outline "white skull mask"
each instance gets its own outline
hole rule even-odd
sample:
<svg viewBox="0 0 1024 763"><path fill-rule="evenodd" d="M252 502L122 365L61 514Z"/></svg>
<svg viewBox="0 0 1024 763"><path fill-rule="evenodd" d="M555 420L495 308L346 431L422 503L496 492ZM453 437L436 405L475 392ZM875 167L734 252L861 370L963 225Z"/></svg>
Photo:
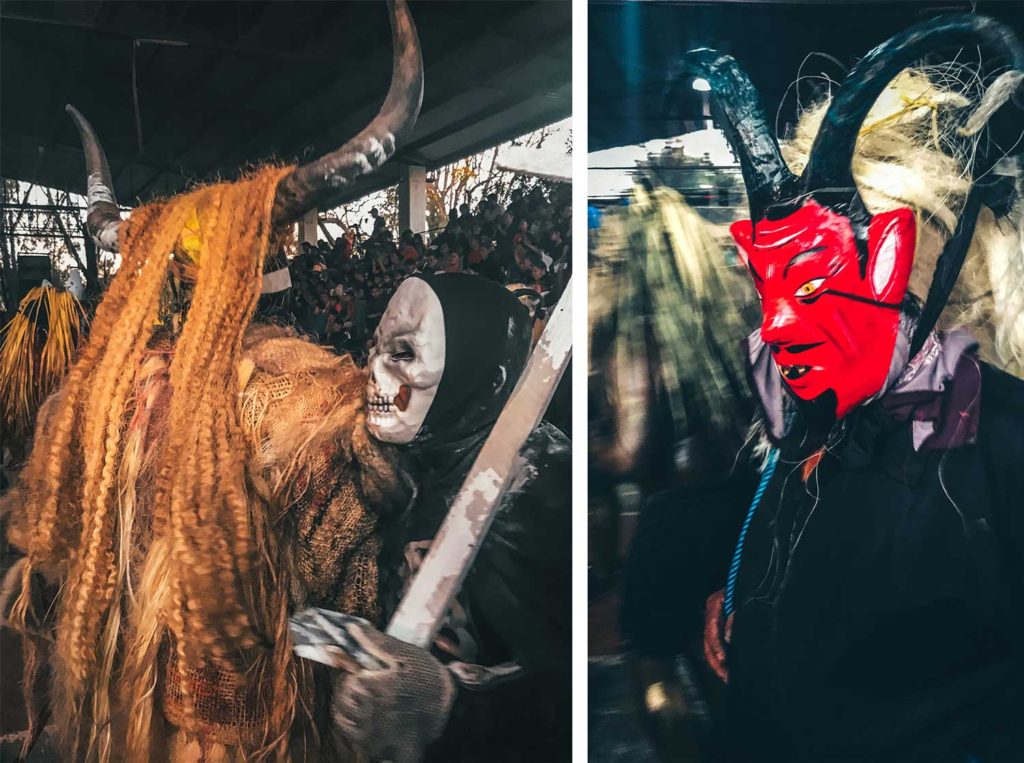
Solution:
<svg viewBox="0 0 1024 763"><path fill-rule="evenodd" d="M367 426L371 434L381 441L402 444L410 442L420 430L438 389L445 363L445 334L443 310L439 298L426 282L418 278L409 278L402 283L391 298L376 330L368 364L370 373L367 388Z"/></svg>

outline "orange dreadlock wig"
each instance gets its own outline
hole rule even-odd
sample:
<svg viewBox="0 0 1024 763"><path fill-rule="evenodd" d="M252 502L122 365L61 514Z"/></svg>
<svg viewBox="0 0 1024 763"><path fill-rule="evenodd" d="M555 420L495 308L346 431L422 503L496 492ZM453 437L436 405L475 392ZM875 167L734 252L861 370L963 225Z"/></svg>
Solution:
<svg viewBox="0 0 1024 763"><path fill-rule="evenodd" d="M189 665L208 664L233 676L242 685L259 687L253 702L264 705L262 728L239 744L255 757L285 756L296 713L304 712L300 694L308 681L292 658L287 623L290 567L264 501L252 499L246 471L250 448L240 422L238 370L244 334L258 299L262 264L273 238L271 212L278 181L288 170L272 166L239 183L212 186L135 210L121 232L123 264L95 316L92 334L64 385L41 414L37 437L17 490L22 532L11 536L27 553L20 566L21 588L10 614L10 623L25 633L26 691L29 695L52 627L53 710L67 759L149 759L159 650L173 650L184 697L191 697ZM193 209L203 209L202 267L198 269L192 303L169 365L164 434L156 444L132 443L130 424L147 410L136 397L143 368L151 355L160 296L171 263L170 255ZM32 605L40 578L58 586L50 616ZM137 479L142 470L152 481L142 489Z"/></svg>

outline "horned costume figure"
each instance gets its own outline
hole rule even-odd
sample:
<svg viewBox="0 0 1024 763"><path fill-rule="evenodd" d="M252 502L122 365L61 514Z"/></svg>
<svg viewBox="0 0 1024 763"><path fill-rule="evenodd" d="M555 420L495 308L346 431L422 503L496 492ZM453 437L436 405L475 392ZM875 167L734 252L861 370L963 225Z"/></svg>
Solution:
<svg viewBox="0 0 1024 763"><path fill-rule="evenodd" d="M400 299L386 322L397 335L378 338L373 376L282 328L251 326L260 296L282 291L281 264L269 265L294 220L311 208L329 206L340 188L384 163L411 131L422 100L422 65L416 31L404 0L389 4L395 53L391 87L377 118L342 147L303 167L267 167L235 183L212 185L119 215L105 156L88 122L69 106L84 141L88 169L89 229L99 245L120 251L123 263L96 313L88 341L63 385L40 410L31 455L1 507L9 539L24 555L5 578L3 615L23 637L29 748L46 723L65 760L415 759L434 741L459 751L485 743L461 725L463 718L488 717L482 733L511 724L520 737L551 738L539 724L562 714L539 712L537 704L498 705L482 684L498 676L535 681L558 652L547 640L568 614L559 611L551 628L529 598L536 578L548 583L540 557L564 577L568 539L530 545L538 522L568 520L567 481L554 514L521 498L544 478L532 473L507 501L508 533L474 571L485 585L505 586L493 599L507 605L497 618L465 608L455 630L474 634L451 669L425 650L390 641L380 633L415 560L403 556L410 539L429 541L430 532L410 529L447 499L445 473L420 468L418 444L389 433L386 415L425 413L420 441L448 442L451 454L467 454L486 433L523 364L521 317L488 292L489 309L449 333L445 286L434 286L445 314L429 314L449 339L442 355L425 360L440 382L435 400L420 400L421 389L391 396L381 364L390 364L393 379L420 384L393 364L423 364L393 346L411 307ZM342 671L301 657L302 622L290 617L312 606L332 613L322 630L371 657ZM377 683L359 670L397 665L405 684ZM187 287L182 315L167 310L166 291L171 280ZM568 607L560 588L535 593L553 607ZM479 372L472 354L498 361ZM403 338L414 353L424 350L413 335ZM461 675L474 687L468 698Z"/></svg>
<svg viewBox="0 0 1024 763"><path fill-rule="evenodd" d="M647 517L672 515L678 531L655 563L650 530L639 527L631 591L646 580L672 591L672 603L655 612L627 620L625 628L639 650L666 658L704 630L704 652L724 697L723 722L716 730L732 761L1007 761L1024 759L1024 619L1024 480L1024 385L1021 381L1024 341L1024 256L1018 163L977 138L987 119L1022 89L1024 49L1007 27L981 16L947 16L914 26L868 53L829 102L804 114L793 140L780 150L749 80L733 58L706 49L687 54L682 69L709 82L747 185L750 219L731 226L740 259L761 301L762 322L745 347L753 389L759 401L759 478L745 473L654 498ZM909 67L927 55L975 46L1000 72L981 96L945 89Z"/></svg>

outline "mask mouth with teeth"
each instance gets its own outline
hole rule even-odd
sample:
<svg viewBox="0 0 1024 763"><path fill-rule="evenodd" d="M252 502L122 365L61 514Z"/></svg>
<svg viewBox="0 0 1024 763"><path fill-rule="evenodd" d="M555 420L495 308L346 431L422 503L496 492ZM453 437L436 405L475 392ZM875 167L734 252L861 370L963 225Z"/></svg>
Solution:
<svg viewBox="0 0 1024 763"><path fill-rule="evenodd" d="M402 283L391 298L376 330L368 362L369 376L366 392L366 417L368 431L378 440L398 444L410 443L420 431L438 390L445 364L446 344L443 310L438 296L423 279L411 278Z"/></svg>
<svg viewBox="0 0 1024 763"><path fill-rule="evenodd" d="M779 365L778 367L782 376L788 381L796 381L804 377L812 368L811 366L801 365ZM819 367L812 370L821 370Z"/></svg>

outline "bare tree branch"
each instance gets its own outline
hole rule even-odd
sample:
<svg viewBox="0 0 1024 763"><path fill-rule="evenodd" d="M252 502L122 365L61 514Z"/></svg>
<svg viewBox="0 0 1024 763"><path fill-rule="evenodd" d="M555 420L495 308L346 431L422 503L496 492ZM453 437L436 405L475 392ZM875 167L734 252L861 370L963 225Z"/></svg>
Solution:
<svg viewBox="0 0 1024 763"><path fill-rule="evenodd" d="M61 217L60 212L55 209L52 213L52 218L55 222L63 238L68 253L72 256L82 273L85 274L87 270L85 263L83 262L73 241ZM47 200L52 207L56 207L51 189L46 188L45 193Z"/></svg>

